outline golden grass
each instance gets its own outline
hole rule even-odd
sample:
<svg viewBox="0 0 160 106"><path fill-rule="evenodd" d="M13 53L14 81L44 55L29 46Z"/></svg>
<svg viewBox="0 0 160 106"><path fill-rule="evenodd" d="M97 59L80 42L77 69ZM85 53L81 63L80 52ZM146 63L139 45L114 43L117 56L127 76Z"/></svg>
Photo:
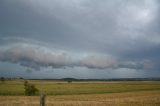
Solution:
<svg viewBox="0 0 160 106"><path fill-rule="evenodd" d="M46 98L46 106L160 106L160 90L156 90L158 91L141 91L122 93L101 94L96 94L78 95L66 95L48 96ZM0 96L0 106L39 106L39 97L37 96Z"/></svg>
<svg viewBox="0 0 160 106"><path fill-rule="evenodd" d="M98 81L86 82L75 82L68 84L67 82L57 81L38 81L30 80L29 82L36 85L37 88L44 91L47 95L46 100L46 106L160 106L160 81L125 81L117 82L119 81L111 82L102 82ZM39 106L39 96L24 96L24 88L23 81L17 80L19 81L6 81L5 83L1 83L0 86L0 106Z"/></svg>
<svg viewBox="0 0 160 106"><path fill-rule="evenodd" d="M84 82L86 81L80 82L75 82L68 84L67 82L57 81L58 82L52 81L46 81L40 80L36 81L30 80L29 83L34 84L39 90L44 92L48 95L74 95L93 94L100 94L119 93L126 92L145 91L149 91L160 90L160 81L147 82L139 81L126 81L116 82L118 81L112 82L102 81L96 82L98 81ZM0 83L0 95L5 95L7 96L12 95L23 96L24 94L24 84L23 86L24 81L6 81L4 84ZM38 92L37 95L39 95Z"/></svg>

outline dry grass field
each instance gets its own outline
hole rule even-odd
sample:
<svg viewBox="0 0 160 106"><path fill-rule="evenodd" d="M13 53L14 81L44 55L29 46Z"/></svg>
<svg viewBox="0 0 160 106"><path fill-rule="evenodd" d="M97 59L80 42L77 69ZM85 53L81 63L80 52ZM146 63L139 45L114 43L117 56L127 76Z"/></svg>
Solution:
<svg viewBox="0 0 160 106"><path fill-rule="evenodd" d="M46 99L46 106L160 106L160 82L156 81L157 82L141 82L136 81L127 82L129 81L117 82L74 82L70 84L63 82L43 81L45 82L35 81L30 81L34 84L40 89L44 88L43 89L46 93L47 94ZM20 81L14 81L12 82L5 82L5 84L1 84L0 87L0 106L39 106L39 96L24 96L21 87L23 88L23 83ZM10 84L10 88L7 89L6 88L8 88L4 86L9 86ZM5 92L5 88L7 90L7 92ZM7 95L7 93L10 89L10 91ZM14 92L15 90L17 95ZM17 91L16 90L17 86ZM48 93L47 91L48 88Z"/></svg>
<svg viewBox="0 0 160 106"><path fill-rule="evenodd" d="M160 106L160 91L142 91L140 92L134 92L122 93L104 94L96 94L78 95L65 95L51 96L47 96L46 99L46 106ZM0 96L0 106L39 106L39 96Z"/></svg>

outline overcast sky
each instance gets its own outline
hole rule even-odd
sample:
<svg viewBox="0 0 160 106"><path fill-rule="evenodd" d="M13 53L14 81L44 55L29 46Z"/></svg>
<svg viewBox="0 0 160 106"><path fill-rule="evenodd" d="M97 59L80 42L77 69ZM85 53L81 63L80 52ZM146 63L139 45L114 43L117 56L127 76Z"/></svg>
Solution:
<svg viewBox="0 0 160 106"><path fill-rule="evenodd" d="M66 77L81 78L115 78L156 77L160 77L160 0L0 0L0 76L9 77L39 78L62 78Z"/></svg>

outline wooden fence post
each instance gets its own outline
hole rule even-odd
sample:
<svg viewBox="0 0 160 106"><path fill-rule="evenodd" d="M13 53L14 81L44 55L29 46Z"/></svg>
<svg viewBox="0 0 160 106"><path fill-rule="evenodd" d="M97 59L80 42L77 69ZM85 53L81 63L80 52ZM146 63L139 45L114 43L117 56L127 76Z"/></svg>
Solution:
<svg viewBox="0 0 160 106"><path fill-rule="evenodd" d="M41 93L40 98L40 106L45 106L45 96L47 96L43 93Z"/></svg>

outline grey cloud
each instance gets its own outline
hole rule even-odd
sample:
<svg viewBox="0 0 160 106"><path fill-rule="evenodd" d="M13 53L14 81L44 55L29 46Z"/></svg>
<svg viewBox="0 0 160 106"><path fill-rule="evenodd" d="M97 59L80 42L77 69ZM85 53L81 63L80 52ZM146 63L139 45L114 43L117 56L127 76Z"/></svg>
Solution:
<svg viewBox="0 0 160 106"><path fill-rule="evenodd" d="M101 56L97 57L93 55L94 56L88 56L80 61L80 64L83 66L85 66L89 68L97 68L101 69L112 68L116 68L117 66L117 60L111 57L107 56Z"/></svg>
<svg viewBox="0 0 160 106"><path fill-rule="evenodd" d="M160 4L159 0L133 0L135 1L127 0L68 0L22 0L0 0L0 16L1 14L0 23L0 61L5 61L15 63L25 67L28 67L35 70L41 70L41 67L51 67L55 68L74 67L86 67L90 69L114 70L127 68L128 69L143 70L141 71L150 70L159 70L160 56L159 57L160 51ZM67 71L67 68L63 69Z"/></svg>
<svg viewBox="0 0 160 106"><path fill-rule="evenodd" d="M32 70L31 69L27 69L26 72L27 73L32 73Z"/></svg>
<svg viewBox="0 0 160 106"><path fill-rule="evenodd" d="M159 30L159 2L156 0L148 1L150 0L136 0L132 1L124 0L109 0L105 1L89 0L70 0L68 3L68 0L44 0L46 1L41 0L35 1L31 0L27 1L23 0L20 3L19 0L11 1L7 0L4 4L9 4L9 6L2 5L1 10L6 9L11 11L7 11L0 13L5 17L2 21L3 25L1 30L2 36L19 36L26 37L46 42L50 42L63 47L72 49L88 51L108 53L109 52L114 54L125 53L129 49L134 49L135 51L140 48L140 49L148 46L148 44L152 45L155 41L159 43ZM17 30L9 33L12 29ZM8 23L10 19L13 23ZM27 12L27 16L20 14L26 14ZM22 20L16 20L20 18ZM7 16L7 14L11 16Z"/></svg>
<svg viewBox="0 0 160 106"><path fill-rule="evenodd" d="M142 63L135 61L122 61L114 57L114 56L102 54L90 53L78 54L63 50L54 50L54 49L41 46L35 44L23 43L22 42L20 43L16 42L18 43L13 43L6 45L1 46L0 49L0 61L7 62L15 63L25 67L31 68L35 70L40 70L42 66L43 67L61 68L70 67L85 67L93 69L106 69L111 68L109 69L123 68L140 69L144 69L144 64L146 64L146 62L140 62Z"/></svg>
<svg viewBox="0 0 160 106"><path fill-rule="evenodd" d="M111 59L107 60L105 58L101 61L99 57L89 57L88 55L83 57L74 57L74 55L73 53L69 53L65 51L54 51L50 50L47 48L43 48L36 45L26 44L20 43L22 44L13 44L9 46L3 47L1 47L0 52L0 61L15 63L17 63L23 66L32 68L36 70L40 70L40 67L48 67L50 66L54 68L59 68L70 67L81 66L91 68L91 66L94 68L103 68L112 67L112 63L108 61ZM104 62L106 63L103 63Z"/></svg>
<svg viewBox="0 0 160 106"><path fill-rule="evenodd" d="M34 69L39 70L41 65L43 67L51 66L55 68L57 68L65 66L70 66L71 63L69 62L71 61L69 57L62 52L63 53L57 53L57 54L50 52L44 50L39 48L38 46L34 46L26 44L20 44L16 45L12 45L11 47L6 47L8 48L1 49L0 54L0 60L3 61L15 63L18 63L23 66L30 67Z"/></svg>
<svg viewBox="0 0 160 106"><path fill-rule="evenodd" d="M137 69L144 69L144 63L135 62L129 61L119 64L119 67L124 68L135 69L139 70Z"/></svg>

